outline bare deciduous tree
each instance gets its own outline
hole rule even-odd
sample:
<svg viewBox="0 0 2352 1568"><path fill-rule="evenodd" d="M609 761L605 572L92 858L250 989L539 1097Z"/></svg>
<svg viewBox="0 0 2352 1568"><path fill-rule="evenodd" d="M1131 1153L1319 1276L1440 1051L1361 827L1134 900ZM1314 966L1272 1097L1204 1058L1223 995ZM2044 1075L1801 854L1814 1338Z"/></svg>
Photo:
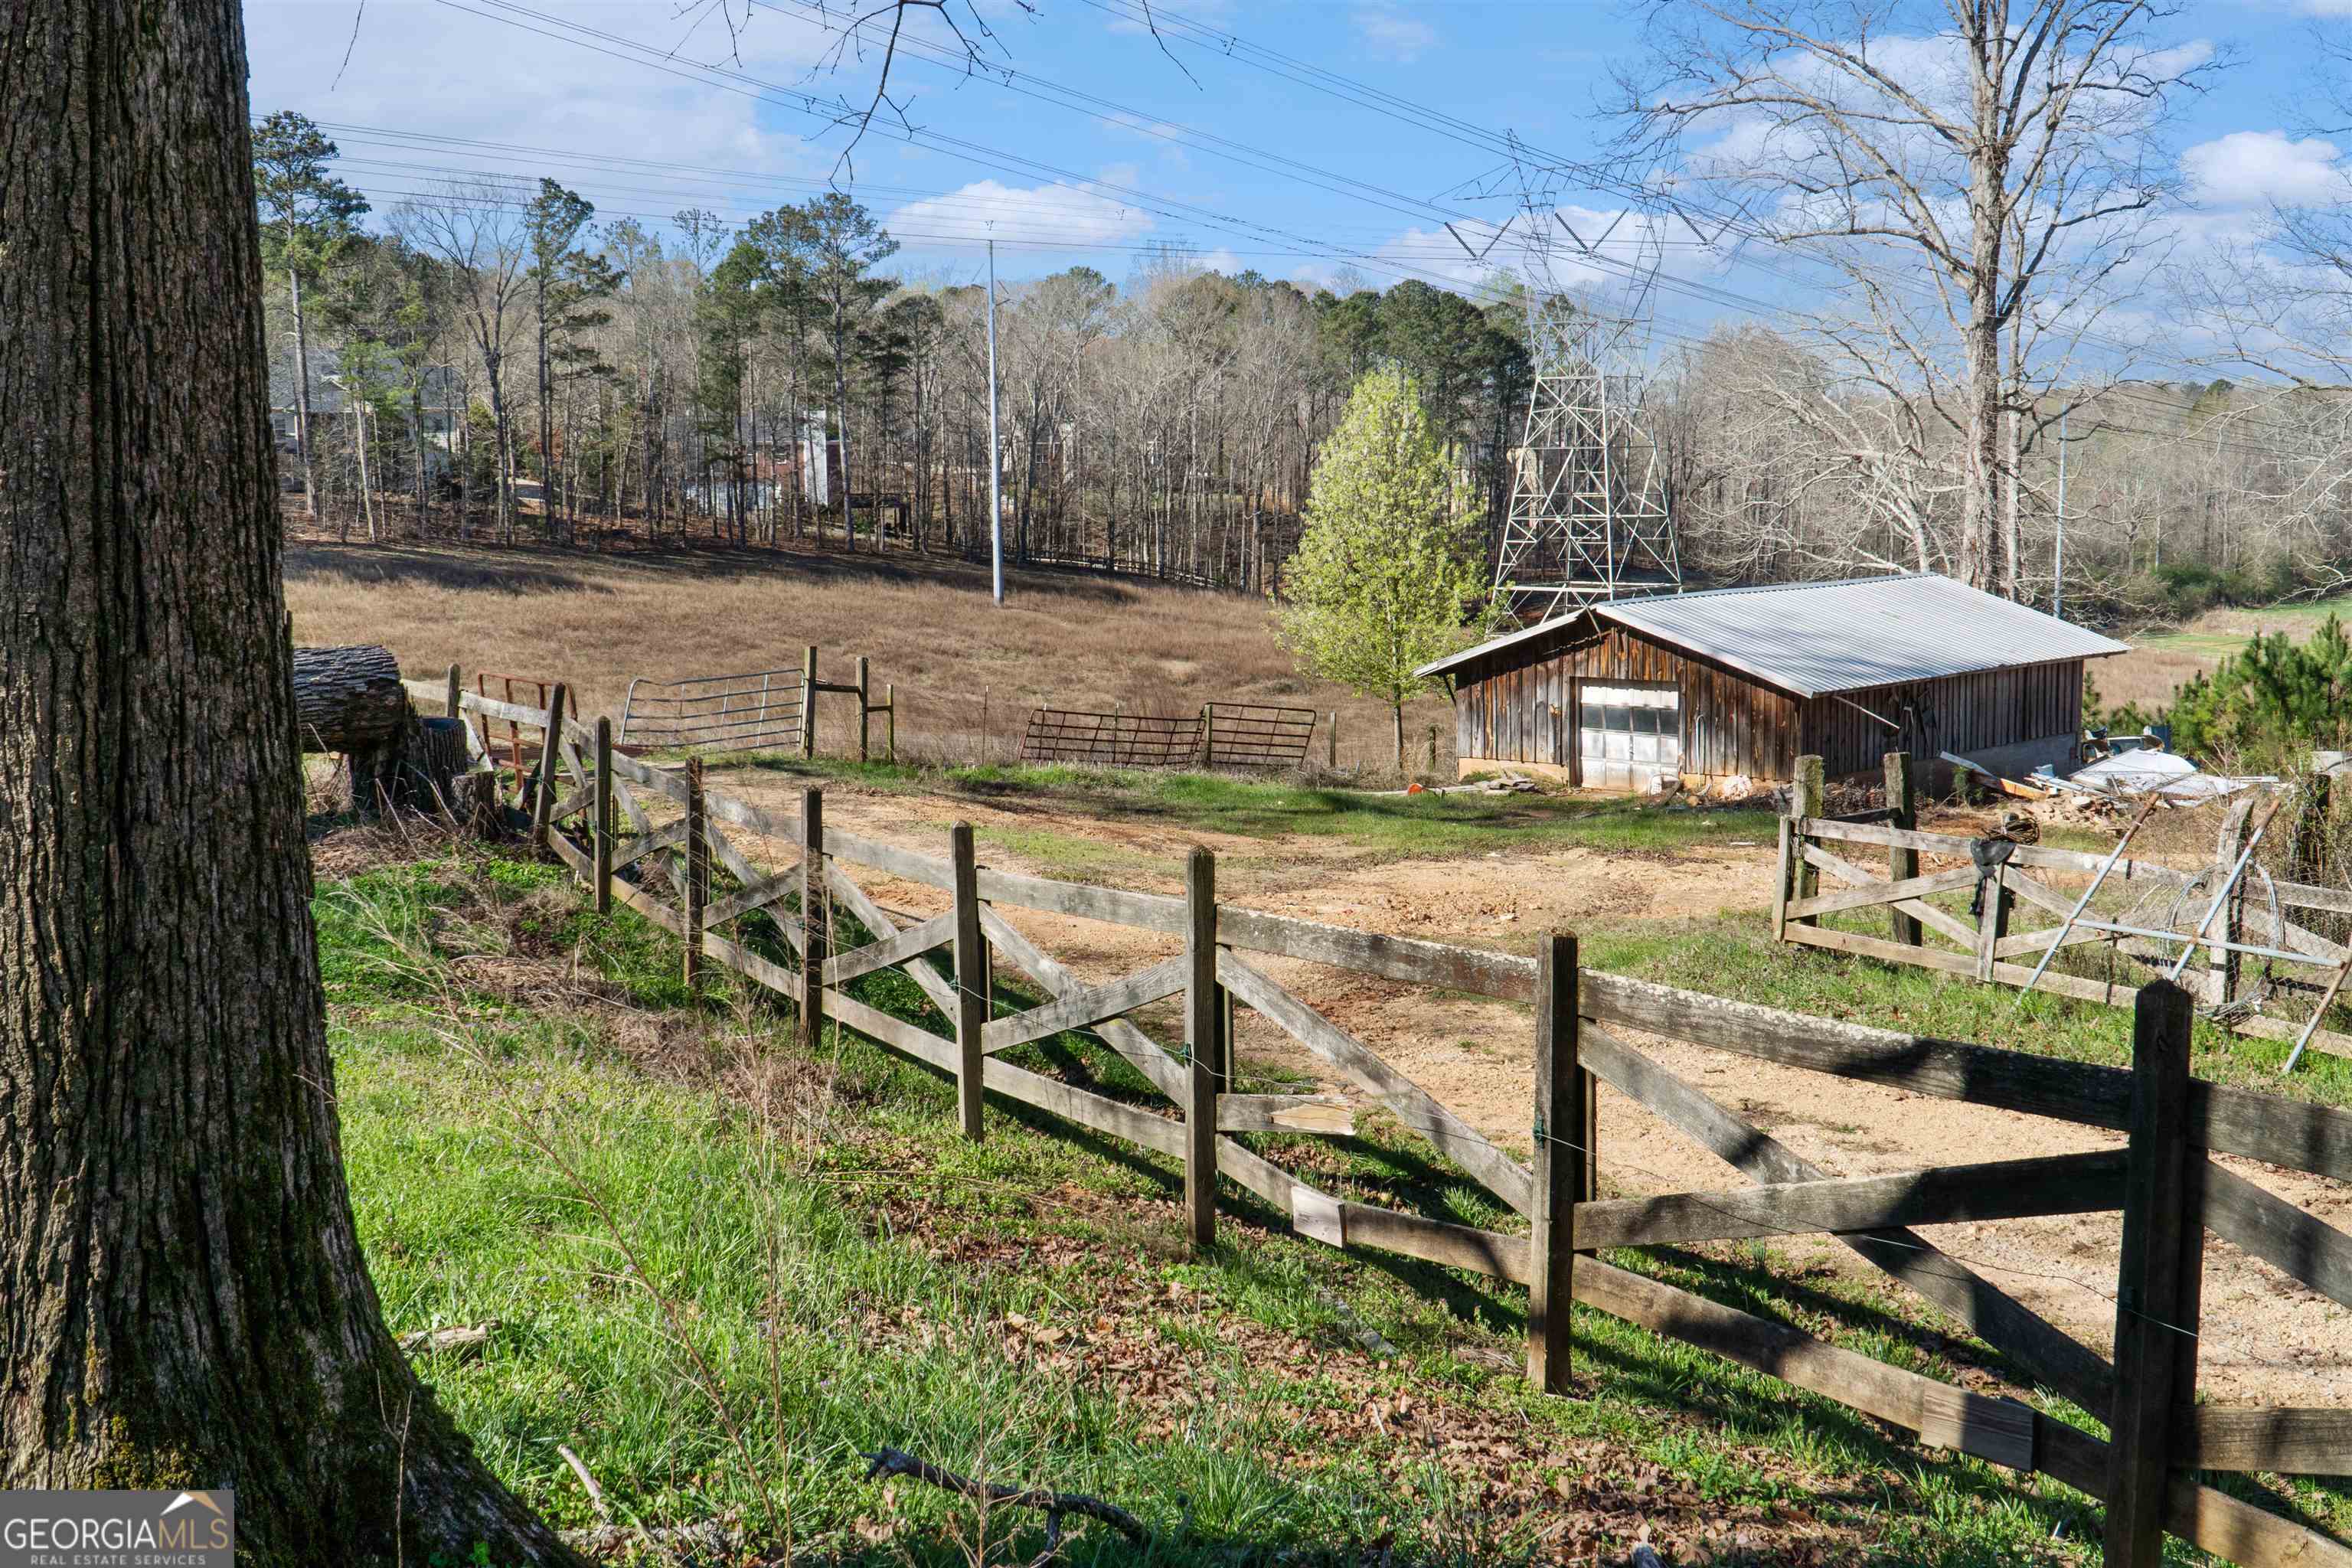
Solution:
<svg viewBox="0 0 2352 1568"><path fill-rule="evenodd" d="M1758 225L1773 240L1812 249L1875 294L1870 317L1885 360L1906 359L1940 406L1948 384L1964 441L1955 572L1975 585L1996 588L2007 470L2002 417L2018 405L2015 328L2029 311L2052 323L2084 312L2087 291L2136 254L2142 220L2174 179L2150 142L2169 96L2212 64L2203 50L2166 47L2148 37L2174 10L2153 0L1652 0L1653 66L1624 83L1628 141L1652 152L1672 149L1692 173L1759 208ZM1887 281L1924 259L1925 300Z"/></svg>

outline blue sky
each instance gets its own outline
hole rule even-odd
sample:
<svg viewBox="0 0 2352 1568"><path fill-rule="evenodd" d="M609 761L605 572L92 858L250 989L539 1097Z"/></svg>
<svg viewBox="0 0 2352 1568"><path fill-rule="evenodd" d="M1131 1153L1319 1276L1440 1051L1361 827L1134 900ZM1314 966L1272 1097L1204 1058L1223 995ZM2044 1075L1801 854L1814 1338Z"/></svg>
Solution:
<svg viewBox="0 0 2352 1568"><path fill-rule="evenodd" d="M845 136L804 110L871 93L879 56L835 58L851 9L831 0L725 0L740 30L731 38L714 0L247 0L255 111L292 107L328 125L345 149L345 176L384 206L455 169L554 175L613 216L659 221L689 205L740 218L842 182L904 238L903 270L970 280L992 222L1008 279L1082 262L1124 279L1150 246L1183 245L1210 265L1325 283L1350 267L1376 287L1409 275L1461 284L1477 274L1443 221L1507 216L1515 184L1496 139L1506 132L1554 154L1589 159L1608 142L1612 69L1642 58L1641 13L1618 5L1333 3L1159 6L1160 41L1138 23L1139 0L1038 0L1034 16L1006 0L979 0L1017 84L965 76L920 51L900 57L891 83L919 138L879 120L845 166ZM2173 220L2190 244L2241 231L2267 199L2336 190L2338 144L2292 136L2312 26L2352 27L2352 0L2189 5L2157 36L2236 61L2180 104L2164 149L2196 200ZM1771 255L1712 258L1684 244L1666 267L1693 286L1661 296L1661 316L1690 332L1802 298L1804 273ZM1597 228L1623 203L1570 176L1557 199ZM937 49L946 35L926 17L918 45Z"/></svg>

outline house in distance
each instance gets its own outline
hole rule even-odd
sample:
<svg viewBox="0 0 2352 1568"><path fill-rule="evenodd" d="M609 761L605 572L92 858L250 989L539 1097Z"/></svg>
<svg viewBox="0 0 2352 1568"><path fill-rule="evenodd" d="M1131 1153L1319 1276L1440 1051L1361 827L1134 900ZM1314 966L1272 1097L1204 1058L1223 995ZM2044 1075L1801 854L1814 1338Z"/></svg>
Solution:
<svg viewBox="0 0 2352 1568"><path fill-rule="evenodd" d="M1790 781L1799 755L1820 754L1831 779L1877 773L1885 752L1907 750L1927 765L1947 752L2013 777L2046 763L2069 771L2082 733L2084 662L2126 651L2125 644L1931 573L1600 601L1422 667L1453 681L1460 771L1465 775L1503 765L1585 787L1647 791L1675 782L1693 790L1718 789L1734 778L1762 784Z"/></svg>

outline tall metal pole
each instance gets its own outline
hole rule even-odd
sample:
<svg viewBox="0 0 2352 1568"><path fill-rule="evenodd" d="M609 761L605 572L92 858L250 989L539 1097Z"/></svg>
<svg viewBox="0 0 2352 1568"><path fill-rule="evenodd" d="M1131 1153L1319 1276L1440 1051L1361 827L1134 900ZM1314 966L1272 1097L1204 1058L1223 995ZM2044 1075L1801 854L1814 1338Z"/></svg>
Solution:
<svg viewBox="0 0 2352 1568"><path fill-rule="evenodd" d="M1001 453L998 425L998 378L996 336L996 279L992 236L988 242L989 294L987 318L989 390L989 422L992 582L993 602L1001 605L1003 595L1001 489Z"/></svg>
<svg viewBox="0 0 2352 1568"><path fill-rule="evenodd" d="M2063 583L2067 455L2066 412L2062 409L2057 489L2057 513L2053 571L2053 617L2063 619Z"/></svg>

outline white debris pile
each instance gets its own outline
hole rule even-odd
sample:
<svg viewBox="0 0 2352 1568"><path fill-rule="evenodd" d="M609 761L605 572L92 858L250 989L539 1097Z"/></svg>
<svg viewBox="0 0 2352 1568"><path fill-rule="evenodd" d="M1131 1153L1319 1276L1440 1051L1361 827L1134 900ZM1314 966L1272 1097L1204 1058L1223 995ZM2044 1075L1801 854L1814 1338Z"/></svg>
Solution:
<svg viewBox="0 0 2352 1568"><path fill-rule="evenodd" d="M2149 747L2120 752L2053 782L2057 788L2113 798L2141 798L2152 793L2171 803L2192 804L2224 798L2259 785L2276 784L2275 775L2233 776L2208 773L2179 753Z"/></svg>

